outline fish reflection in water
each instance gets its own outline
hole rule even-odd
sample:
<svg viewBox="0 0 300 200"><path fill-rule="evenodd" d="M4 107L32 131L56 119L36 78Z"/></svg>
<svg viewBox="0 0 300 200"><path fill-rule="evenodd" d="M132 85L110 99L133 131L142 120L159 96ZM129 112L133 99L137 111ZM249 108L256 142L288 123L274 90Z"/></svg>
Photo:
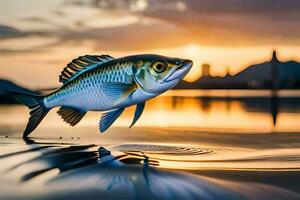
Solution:
<svg viewBox="0 0 300 200"><path fill-rule="evenodd" d="M151 167L151 165L157 165L158 162L150 159L146 156L143 158L129 158L125 155L118 158L111 155L109 151L101 147L100 146L99 152L100 152L97 164L88 166L84 168L71 171L63 174L51 180L49 184L57 186L66 184L68 185L76 182L75 192L80 189L80 194L75 194L81 196L79 199L94 193L94 196L116 199L195 199L199 198L210 199L214 199L217 195L220 199L222 194L230 197L235 197L234 193L221 187L216 186L212 186L209 182L184 174L164 171Z"/></svg>
<svg viewBox="0 0 300 200"><path fill-rule="evenodd" d="M274 187L269 185L241 182L227 181L220 179L215 179L188 173L160 169L160 160L151 156L154 152L163 155L176 156L176 151L179 155L186 156L189 154L198 156L210 154L211 152L204 149L188 147L180 147L165 145L145 145L141 144L137 145L120 145L109 147L112 152L106 148L91 144L87 145L63 144L52 142L45 143L41 142L27 141L27 145L20 150L1 155L0 162L3 176L0 178L0 182L5 184L0 189L0 199L7 199L117 199L206 199L210 200L219 199L261 199L269 197L273 199L279 199L283 198L294 199L299 198L298 194L287 190ZM20 183L13 184L12 180L6 178L14 176L19 178ZM21 156L24 161L18 161ZM13 192L17 189L18 193Z"/></svg>
<svg viewBox="0 0 300 200"><path fill-rule="evenodd" d="M26 183L34 180L40 176L45 175L51 170L58 169L59 173L53 177L49 177L44 184L44 193L29 194L26 192L17 194L22 196L12 197L11 193L9 199L27 199L41 199L97 199L101 198L108 199L196 199L200 198L209 199L217 199L223 197L230 199L240 197L229 190L213 184L206 180L195 177L185 174L160 170L154 167L159 165L159 162L148 157L141 152L139 153L122 154L118 156L113 156L110 151L102 147L95 151L92 150L96 145L88 145L61 147L55 146L43 146L44 151L38 156L12 166L6 170L6 174L15 170L20 170L27 165L32 166L37 163L43 164L37 169L35 169L21 176L21 182L26 185ZM33 147L26 151L2 155L2 161L6 158L17 156L19 154L25 154L40 151L42 147ZM5 197L5 192L1 192L0 196Z"/></svg>

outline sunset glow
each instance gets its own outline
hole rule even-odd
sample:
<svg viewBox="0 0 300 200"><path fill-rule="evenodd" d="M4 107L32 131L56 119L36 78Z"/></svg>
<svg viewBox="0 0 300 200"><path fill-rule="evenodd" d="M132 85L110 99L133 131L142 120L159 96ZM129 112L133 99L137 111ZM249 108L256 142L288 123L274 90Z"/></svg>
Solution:
<svg viewBox="0 0 300 200"><path fill-rule="evenodd" d="M235 74L252 64L270 60L272 49L277 49L280 60L300 60L300 51L297 25L297 21L286 21L289 20L281 16L281 21L285 21L284 26L280 21L269 20L268 16L275 18L282 15L274 7L274 13L266 13L267 17L258 23L256 18L263 14L263 10L258 10L256 16L247 11L252 8L235 5L237 10L245 10L244 14L237 12L229 11L227 7L221 8L213 1L201 7L195 2L175 1L168 1L163 4L145 0L116 3L109 1L100 3L96 1L80 1L76 3L71 1L57 0L40 3L36 0L30 0L13 4L7 0L2 0L0 4L0 8L5 8L0 13L0 73L3 78L11 78L19 83L31 87L50 87L58 85L57 78L62 68L75 57L87 54L109 54L115 57L121 57L129 54L144 53L155 53L178 57L185 57L194 60L194 67L185 79L189 81L196 81L201 75L201 64L206 63L211 64L211 74L215 76L224 76L229 68L230 74ZM295 10L282 10L281 13L288 12L292 16ZM276 24L286 31L276 31ZM36 72L29 82L27 76L32 76L32 72ZM266 2L262 7L268 7L270 3ZM253 24L252 29L244 24ZM47 73L47 78L42 75ZM285 37L288 33L291 37ZM209 7L204 10L205 6ZM213 10L214 14L210 15Z"/></svg>

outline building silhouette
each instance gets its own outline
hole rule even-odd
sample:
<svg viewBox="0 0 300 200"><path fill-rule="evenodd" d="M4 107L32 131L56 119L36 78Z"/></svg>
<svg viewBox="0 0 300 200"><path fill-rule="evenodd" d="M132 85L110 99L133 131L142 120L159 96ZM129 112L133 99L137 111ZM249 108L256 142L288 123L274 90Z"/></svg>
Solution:
<svg viewBox="0 0 300 200"><path fill-rule="evenodd" d="M203 64L202 67L202 77L211 77L210 70L210 65L208 64Z"/></svg>

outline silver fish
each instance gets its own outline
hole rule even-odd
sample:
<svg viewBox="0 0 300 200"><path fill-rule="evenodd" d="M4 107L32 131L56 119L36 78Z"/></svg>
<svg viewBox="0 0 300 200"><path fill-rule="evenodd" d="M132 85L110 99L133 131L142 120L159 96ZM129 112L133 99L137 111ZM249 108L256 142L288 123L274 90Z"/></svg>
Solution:
<svg viewBox="0 0 300 200"><path fill-rule="evenodd" d="M144 109L146 101L157 96L174 87L189 71L194 63L190 60L151 54L146 54L142 55L136 55L119 58L116 59L107 55L90 55L82 56L74 60L65 67L60 76L59 80L63 83L62 87L49 95L43 96L24 92L10 91L19 101L29 107L30 111L30 116L29 121L23 135L24 139L33 131L52 108L60 107L57 113L62 117L64 121L74 127L83 118L88 111L108 111L103 113L99 125L99 129L101 133L107 130L122 113L126 107L136 105L134 117L130 127L134 125L141 115Z"/></svg>

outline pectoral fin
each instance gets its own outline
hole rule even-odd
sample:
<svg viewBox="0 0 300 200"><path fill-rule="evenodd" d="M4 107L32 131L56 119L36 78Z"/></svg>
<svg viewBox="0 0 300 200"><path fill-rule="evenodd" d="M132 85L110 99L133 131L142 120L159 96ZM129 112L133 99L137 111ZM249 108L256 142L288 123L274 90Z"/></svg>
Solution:
<svg viewBox="0 0 300 200"><path fill-rule="evenodd" d="M117 83L113 82L111 83L105 83L102 85L102 89L107 99L108 100L113 102L113 104L118 104L116 103L120 102L129 95L136 90L136 86L135 84L121 83Z"/></svg>
<svg viewBox="0 0 300 200"><path fill-rule="evenodd" d="M129 128L131 128L135 124L142 114L145 106L145 102L143 102L136 105L135 115L134 113L134 118Z"/></svg>
<svg viewBox="0 0 300 200"><path fill-rule="evenodd" d="M121 108L108 112L102 114L101 119L99 125L99 129L101 133L105 132L114 122L122 113L124 110L124 108Z"/></svg>

